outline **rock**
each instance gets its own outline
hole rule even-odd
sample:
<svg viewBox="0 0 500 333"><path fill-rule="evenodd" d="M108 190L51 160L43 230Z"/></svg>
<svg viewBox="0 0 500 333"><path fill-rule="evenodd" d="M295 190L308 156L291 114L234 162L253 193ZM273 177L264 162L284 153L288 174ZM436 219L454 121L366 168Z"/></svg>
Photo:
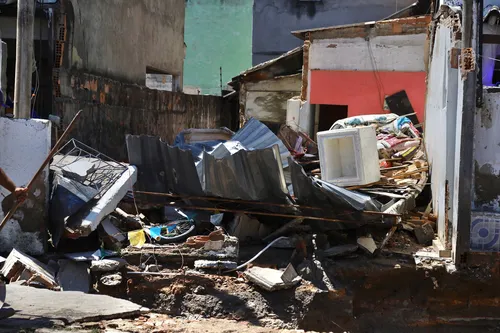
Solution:
<svg viewBox="0 0 500 333"><path fill-rule="evenodd" d="M101 277L100 281L103 285L111 287L120 285L122 282L122 277L121 273L114 273L110 274L106 274Z"/></svg>
<svg viewBox="0 0 500 333"><path fill-rule="evenodd" d="M301 278L297 277L291 282L285 282L282 278L283 272L275 269L254 266L244 272L245 277L250 281L254 283L260 287L268 291L274 291L276 290L290 288L300 282Z"/></svg>
<svg viewBox="0 0 500 333"><path fill-rule="evenodd" d="M363 237L359 237L357 240L358 246L367 252L367 253L372 254L377 250L377 246L371 235L370 235Z"/></svg>
<svg viewBox="0 0 500 333"><path fill-rule="evenodd" d="M415 236L416 237L419 244L426 245L430 245L430 244L434 238L434 230L431 224L429 223L425 223L427 224L414 228L414 232Z"/></svg>
<svg viewBox="0 0 500 333"><path fill-rule="evenodd" d="M205 287L201 286L197 286L194 290L193 293L196 294L205 294Z"/></svg>
<svg viewBox="0 0 500 333"><path fill-rule="evenodd" d="M91 263L90 270L94 272L108 272L115 271L126 265L127 263L124 259L120 258L114 258L112 259L93 260Z"/></svg>

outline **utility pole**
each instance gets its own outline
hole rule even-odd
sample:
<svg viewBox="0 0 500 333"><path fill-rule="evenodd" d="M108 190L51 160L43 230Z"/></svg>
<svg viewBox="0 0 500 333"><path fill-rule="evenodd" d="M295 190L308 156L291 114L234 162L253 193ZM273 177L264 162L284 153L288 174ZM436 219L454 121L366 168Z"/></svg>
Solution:
<svg viewBox="0 0 500 333"><path fill-rule="evenodd" d="M35 4L35 0L18 0L17 16L16 47L15 83L14 102L14 118L30 119L31 103L32 70L33 54L34 24Z"/></svg>

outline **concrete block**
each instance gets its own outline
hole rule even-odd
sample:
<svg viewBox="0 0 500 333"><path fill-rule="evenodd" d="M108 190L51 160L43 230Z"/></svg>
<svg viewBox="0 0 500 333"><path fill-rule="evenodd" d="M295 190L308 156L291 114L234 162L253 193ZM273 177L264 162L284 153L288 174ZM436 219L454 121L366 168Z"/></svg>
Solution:
<svg viewBox="0 0 500 333"><path fill-rule="evenodd" d="M47 156L51 148L51 124L49 120L31 119L16 119L0 118L0 166L18 186L27 185ZM22 204L14 215L0 232L0 252L10 252L14 247L23 252L33 255L42 255L45 251L47 222L49 198L49 186L48 175L48 167L35 182L26 201ZM2 208L0 219L4 217L13 202L13 198L6 189L0 187L0 201Z"/></svg>
<svg viewBox="0 0 500 333"><path fill-rule="evenodd" d="M376 182L380 180L380 171L378 153L376 143L376 133L374 127L361 127L320 132L317 135L322 180L341 186L363 185Z"/></svg>
<svg viewBox="0 0 500 333"><path fill-rule="evenodd" d="M83 220L78 230L79 231L86 235L95 230L102 220L108 215L113 212L119 203L127 193L133 186L137 180L137 168L134 166L128 166L128 170L124 172L121 176L106 192L99 200L89 213Z"/></svg>

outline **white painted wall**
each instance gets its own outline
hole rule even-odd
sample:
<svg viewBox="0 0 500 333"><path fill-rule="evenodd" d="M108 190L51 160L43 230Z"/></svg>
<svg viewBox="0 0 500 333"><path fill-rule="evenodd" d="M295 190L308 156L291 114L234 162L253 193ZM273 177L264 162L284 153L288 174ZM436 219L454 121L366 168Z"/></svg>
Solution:
<svg viewBox="0 0 500 333"><path fill-rule="evenodd" d="M286 120L287 101L291 98L300 95L301 87L301 75L292 75L294 76L281 77L266 81L244 83L244 88L245 118L253 117L261 121L266 122L285 124Z"/></svg>
<svg viewBox="0 0 500 333"><path fill-rule="evenodd" d="M451 68L450 61L450 51L453 46L452 32L448 25L440 24L436 31L433 53L429 69L425 117L425 142L432 175L431 188L434 213L438 215L438 235L444 245L447 239L445 234L446 214L446 184L448 180L450 209L448 213L448 219L452 220L453 212L451 201L453 197L454 180L455 141L457 121L456 117L457 111L458 86L459 74L458 69Z"/></svg>
<svg viewBox="0 0 500 333"><path fill-rule="evenodd" d="M309 68L312 70L326 70L371 71L375 69L379 71L405 71L410 72L425 71L426 46L426 34L417 34L415 35L407 35L379 36L371 38L369 42L362 38L341 38L335 39L313 40L310 50Z"/></svg>
<svg viewBox="0 0 500 333"><path fill-rule="evenodd" d="M0 118L0 166L14 182L18 186L27 185L47 156L51 148L51 123L47 120L29 119L31 120ZM0 252L9 252L14 247L24 252L35 255L44 253L46 238L46 227L48 208L49 188L48 167L39 178L25 203L23 203L13 217L7 223L0 233ZM0 188L0 204L6 197L9 193L6 189ZM4 218L4 212L0 208L0 219Z"/></svg>

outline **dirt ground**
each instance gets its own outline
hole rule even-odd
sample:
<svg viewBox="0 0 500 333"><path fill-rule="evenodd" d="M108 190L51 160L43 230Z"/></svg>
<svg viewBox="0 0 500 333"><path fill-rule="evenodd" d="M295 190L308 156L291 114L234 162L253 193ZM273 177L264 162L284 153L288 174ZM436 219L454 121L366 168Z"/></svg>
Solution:
<svg viewBox="0 0 500 333"><path fill-rule="evenodd" d="M156 314L151 314L148 316L130 320L119 319L100 323L91 323L80 326L72 327L73 330L79 329L85 332L92 332L119 333L123 332L136 333L234 333L276 333L281 332L285 333L306 332L301 330L290 330L274 329L266 327L260 327L248 322L243 322L221 319L203 319L193 320L169 317L168 315Z"/></svg>

